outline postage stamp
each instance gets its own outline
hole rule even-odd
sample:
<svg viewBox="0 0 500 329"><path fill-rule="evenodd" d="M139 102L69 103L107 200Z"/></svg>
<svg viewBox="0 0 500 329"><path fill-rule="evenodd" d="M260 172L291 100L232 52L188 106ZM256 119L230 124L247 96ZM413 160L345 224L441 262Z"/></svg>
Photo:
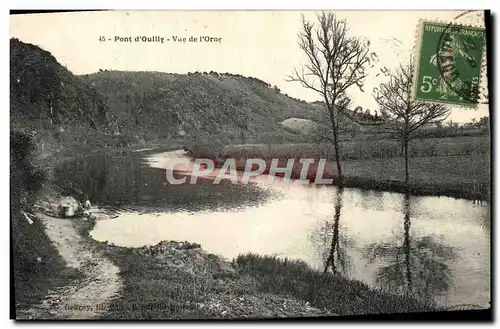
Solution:
<svg viewBox="0 0 500 329"><path fill-rule="evenodd" d="M479 88L482 74L481 69L485 43L485 32L484 28L434 22L421 21L419 25L417 44L417 53L414 77L414 85L413 96L415 100L454 104L459 106L474 107L478 103L479 95Z"/></svg>

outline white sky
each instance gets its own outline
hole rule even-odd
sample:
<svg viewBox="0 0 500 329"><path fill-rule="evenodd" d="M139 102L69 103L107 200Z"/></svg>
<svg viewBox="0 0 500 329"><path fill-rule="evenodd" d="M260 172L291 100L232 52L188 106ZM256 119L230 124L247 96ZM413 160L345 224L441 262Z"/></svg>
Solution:
<svg viewBox="0 0 500 329"><path fill-rule="evenodd" d="M10 36L38 46L51 52L57 60L75 74L93 73L101 69L135 71L157 71L173 73L184 73L198 71L228 72L256 77L277 86L288 95L309 101L321 99L316 93L304 88L298 83L285 82L286 75L307 62L297 45L297 33L300 28L301 12L314 21L315 12L285 11L133 11L129 12L96 12L20 15L10 17ZM372 96L372 89L385 81L384 75L375 76L381 67L392 69L406 62L414 47L419 19L483 25L481 12L469 14L459 19L454 18L463 11L337 11L338 16L347 18L350 34L370 39L372 51L376 52L381 62L372 68L365 82L364 94L354 87L350 91L354 104L374 109L376 106ZM115 37L158 36L172 39L172 36L187 37L201 35L223 38L221 43L176 43L172 41L163 43L99 42L99 36L114 39ZM454 108L449 118L460 123L489 114L487 105L481 105L476 110Z"/></svg>

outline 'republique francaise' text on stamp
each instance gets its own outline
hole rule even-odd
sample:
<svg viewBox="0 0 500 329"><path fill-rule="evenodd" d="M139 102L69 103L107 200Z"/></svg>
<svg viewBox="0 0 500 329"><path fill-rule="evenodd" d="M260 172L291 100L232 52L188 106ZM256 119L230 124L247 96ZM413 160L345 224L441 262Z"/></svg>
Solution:
<svg viewBox="0 0 500 329"><path fill-rule="evenodd" d="M417 53L414 77L414 84L413 96L415 100L445 103L468 107L474 107L478 102L481 77L481 66L483 57L485 41L485 33L483 28L433 22L420 22L417 41Z"/></svg>

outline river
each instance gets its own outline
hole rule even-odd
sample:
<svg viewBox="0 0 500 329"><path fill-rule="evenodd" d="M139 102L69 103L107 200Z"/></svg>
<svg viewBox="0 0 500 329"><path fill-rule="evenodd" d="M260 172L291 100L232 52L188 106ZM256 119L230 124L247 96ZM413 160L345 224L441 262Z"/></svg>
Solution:
<svg viewBox="0 0 500 329"><path fill-rule="evenodd" d="M113 156L99 155L67 162L56 170L55 179L60 182L71 182L85 192L90 200L103 208L113 208L119 216L108 220L98 221L91 234L94 239L128 247L156 244L163 240L198 242L207 251L229 259L248 252L303 260L312 267L322 270L327 269L364 282L374 287L398 293L409 291L423 298L430 298L445 306L454 306L466 304L489 307L490 295L490 204L446 197L423 197L394 193L320 185L306 185L286 184L278 179L274 184L264 184L257 179L246 186L223 181L220 185L213 185L211 179L200 179L196 185L186 184L173 186L165 183L165 170L171 166L171 160L184 156L182 151L161 152L149 150Z"/></svg>

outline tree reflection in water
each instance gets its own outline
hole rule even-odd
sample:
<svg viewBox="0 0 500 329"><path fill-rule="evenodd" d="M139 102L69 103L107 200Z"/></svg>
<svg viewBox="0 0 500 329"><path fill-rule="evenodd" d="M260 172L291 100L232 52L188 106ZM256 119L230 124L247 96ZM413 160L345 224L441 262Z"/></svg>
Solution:
<svg viewBox="0 0 500 329"><path fill-rule="evenodd" d="M392 244L372 244L365 249L365 256L371 262L378 258L383 260L387 263L377 271L376 283L380 288L393 293L409 295L422 301L433 302L435 297L446 292L452 288L452 274L446 262L456 257L452 247L443 245L432 236L427 236L419 238L410 237L411 219L411 201L408 193L404 198L404 232L402 245Z"/></svg>
<svg viewBox="0 0 500 329"><path fill-rule="evenodd" d="M346 237L341 233L339 228L342 206L342 201L344 189L343 187L339 187L335 196L334 215L333 223L326 223L325 230L323 233L325 240L330 237L330 244L326 258L324 268L325 273L330 269L335 274L347 275L350 265L348 257L346 253L348 241Z"/></svg>

